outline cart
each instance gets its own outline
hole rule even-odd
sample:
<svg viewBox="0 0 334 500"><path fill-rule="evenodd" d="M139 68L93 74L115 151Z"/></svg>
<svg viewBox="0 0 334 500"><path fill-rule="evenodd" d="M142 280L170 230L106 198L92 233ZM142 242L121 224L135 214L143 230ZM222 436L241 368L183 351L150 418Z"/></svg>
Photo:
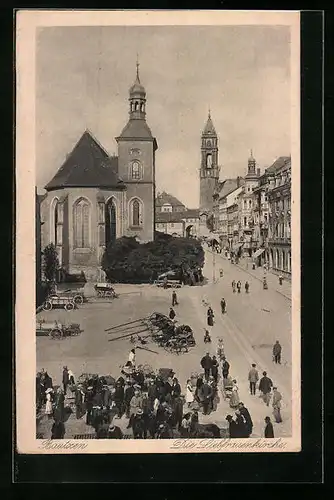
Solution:
<svg viewBox="0 0 334 500"><path fill-rule="evenodd" d="M65 295L50 295L43 305L43 309L46 311L49 311L55 308L63 308L67 311L73 310L76 308L76 304L73 296Z"/></svg>
<svg viewBox="0 0 334 500"><path fill-rule="evenodd" d="M86 301L86 297L84 296L84 292L82 291L76 290L78 291L69 290L65 290L60 293L56 293L52 295L54 296L63 297L71 297L73 300L75 304L82 304Z"/></svg>
<svg viewBox="0 0 334 500"><path fill-rule="evenodd" d="M96 283L94 287L97 297L110 298L118 298L118 293L117 295L114 289L110 283Z"/></svg>
<svg viewBox="0 0 334 500"><path fill-rule="evenodd" d="M81 332L80 324L74 323L70 323L69 325L65 325L56 321L51 322L47 322L43 319L39 319L41 320L37 320L36 327L36 336L48 336L53 339L62 339L66 337L79 335Z"/></svg>

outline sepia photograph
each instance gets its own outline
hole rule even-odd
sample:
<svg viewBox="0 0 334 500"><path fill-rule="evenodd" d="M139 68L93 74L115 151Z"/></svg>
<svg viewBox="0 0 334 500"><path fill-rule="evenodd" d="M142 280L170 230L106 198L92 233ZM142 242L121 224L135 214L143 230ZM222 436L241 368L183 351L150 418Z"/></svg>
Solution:
<svg viewBox="0 0 334 500"><path fill-rule="evenodd" d="M300 250L299 195L300 181L299 120L299 12L221 12L200 11L140 12L20 11L17 23L17 274L16 338L17 448L25 453L115 453L300 451Z"/></svg>

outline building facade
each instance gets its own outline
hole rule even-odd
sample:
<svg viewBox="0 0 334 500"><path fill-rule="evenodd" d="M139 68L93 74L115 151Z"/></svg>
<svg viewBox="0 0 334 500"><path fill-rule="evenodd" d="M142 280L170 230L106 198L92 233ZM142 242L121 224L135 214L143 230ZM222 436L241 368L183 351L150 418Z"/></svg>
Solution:
<svg viewBox="0 0 334 500"><path fill-rule="evenodd" d="M269 209L268 255L269 265L275 272L281 273L288 277L291 276L292 267L291 258L291 157L282 157L275 169L270 174L268 195Z"/></svg>
<svg viewBox="0 0 334 500"><path fill-rule="evenodd" d="M146 122L146 92L140 81L139 74L138 64L136 78L129 92L129 120L117 138L118 156L111 156L87 129L54 177L45 187L47 194L41 204L41 215L43 223L41 236L43 248L52 241L56 246L61 267L70 273L84 272L88 281L101 279L101 258L107 245L112 243L121 236L134 236L143 242L154 240L155 216L154 204L155 196L155 156L157 148L157 142Z"/></svg>
<svg viewBox="0 0 334 500"><path fill-rule="evenodd" d="M155 202L155 209L157 215L161 212L183 212L186 210L186 206L175 197L165 192L161 192L163 193L158 193Z"/></svg>

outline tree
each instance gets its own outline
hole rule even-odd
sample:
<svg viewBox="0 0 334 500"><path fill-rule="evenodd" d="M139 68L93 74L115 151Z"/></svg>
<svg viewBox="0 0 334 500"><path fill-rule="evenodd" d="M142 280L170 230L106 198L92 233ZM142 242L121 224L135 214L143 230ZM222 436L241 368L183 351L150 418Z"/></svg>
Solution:
<svg viewBox="0 0 334 500"><path fill-rule="evenodd" d="M43 251L43 269L44 275L47 281L52 282L56 281L56 277L59 266L59 261L57 252L55 247L53 243L48 244Z"/></svg>

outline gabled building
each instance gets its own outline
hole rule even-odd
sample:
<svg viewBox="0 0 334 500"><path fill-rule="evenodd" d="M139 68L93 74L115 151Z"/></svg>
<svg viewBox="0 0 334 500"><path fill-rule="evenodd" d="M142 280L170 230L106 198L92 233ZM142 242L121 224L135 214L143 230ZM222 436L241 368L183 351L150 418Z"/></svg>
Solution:
<svg viewBox="0 0 334 500"><path fill-rule="evenodd" d="M175 197L164 191L162 193L158 193L155 202L155 209L157 214L161 212L183 212L186 210L186 206Z"/></svg>

